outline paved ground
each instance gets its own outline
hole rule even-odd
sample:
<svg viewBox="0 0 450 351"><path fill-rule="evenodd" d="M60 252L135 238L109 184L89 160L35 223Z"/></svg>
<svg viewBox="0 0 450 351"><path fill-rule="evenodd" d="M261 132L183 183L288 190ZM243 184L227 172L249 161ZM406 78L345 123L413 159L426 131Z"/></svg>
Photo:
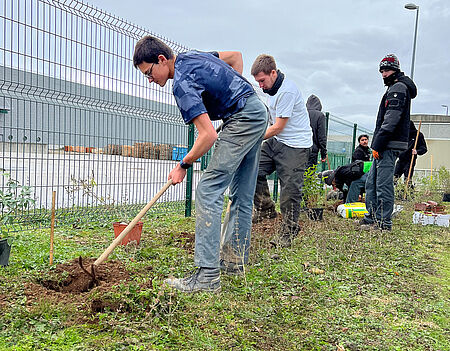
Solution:
<svg viewBox="0 0 450 351"><path fill-rule="evenodd" d="M56 208L66 208L74 206L85 206L89 204L95 204L96 200L89 196L83 195L83 191L69 192L72 177L77 180L95 180L94 190L98 196L107 199L108 203L123 204L147 203L162 187L166 183L168 174L178 161L172 161L136 158L114 155L74 153L51 150L47 153L40 154L32 153L20 153L0 152L1 161L0 167L10 174L12 178L18 180L21 184L33 187L36 200L36 208L51 208L52 192L56 190ZM181 201L185 200L186 181L180 184L169 188L159 201ZM194 165L193 196L195 200L195 189L201 174L199 161ZM5 185L5 176L0 181L0 187ZM269 181L270 190L273 190L273 181Z"/></svg>
<svg viewBox="0 0 450 351"><path fill-rule="evenodd" d="M36 208L51 208L52 191L56 190L57 208L76 206L84 206L94 201L91 196L83 196L82 190L71 194L67 190L73 176L77 180L94 179L96 184L94 188L99 197L109 198L117 204L146 203L157 193L166 182L170 170L176 165L177 161L171 161L126 157L114 155L70 153L66 152L50 152L46 154L18 153L0 153L1 161L0 167L11 174L12 178L17 180L22 184L32 186L35 192ZM177 201L185 199L186 182L169 188L160 201ZM200 174L200 163L196 162L194 168L194 190ZM5 185L5 177L3 177L1 185Z"/></svg>

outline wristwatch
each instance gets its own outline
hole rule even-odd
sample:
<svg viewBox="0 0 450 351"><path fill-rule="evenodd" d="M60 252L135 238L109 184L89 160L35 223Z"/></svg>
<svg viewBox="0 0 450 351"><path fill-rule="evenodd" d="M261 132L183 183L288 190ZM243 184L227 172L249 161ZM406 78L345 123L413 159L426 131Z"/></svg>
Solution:
<svg viewBox="0 0 450 351"><path fill-rule="evenodd" d="M180 167L187 170L188 169L194 165L191 163L184 163L182 159L180 162Z"/></svg>

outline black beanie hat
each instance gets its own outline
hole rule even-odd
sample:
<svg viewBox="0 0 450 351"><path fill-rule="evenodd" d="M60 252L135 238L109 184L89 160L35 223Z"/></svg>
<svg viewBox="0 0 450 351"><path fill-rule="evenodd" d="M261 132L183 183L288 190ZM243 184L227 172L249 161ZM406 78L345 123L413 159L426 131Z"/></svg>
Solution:
<svg viewBox="0 0 450 351"><path fill-rule="evenodd" d="M394 71L400 71L400 66L398 58L393 54L388 54L382 59L379 65L379 68L380 72L384 69L390 69Z"/></svg>

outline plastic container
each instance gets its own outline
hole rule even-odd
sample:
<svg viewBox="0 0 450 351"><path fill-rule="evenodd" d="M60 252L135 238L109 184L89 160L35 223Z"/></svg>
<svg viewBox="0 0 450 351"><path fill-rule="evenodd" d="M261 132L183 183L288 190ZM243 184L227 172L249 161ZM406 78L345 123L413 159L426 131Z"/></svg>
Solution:
<svg viewBox="0 0 450 351"><path fill-rule="evenodd" d="M337 210L338 214L345 218L365 217L363 216L369 212L366 209L365 203L360 202L356 202L354 203L342 204L337 207Z"/></svg>
<svg viewBox="0 0 450 351"><path fill-rule="evenodd" d="M319 221L323 220L323 214L324 208L308 208L307 211L307 215L309 219L315 221Z"/></svg>
<svg viewBox="0 0 450 351"><path fill-rule="evenodd" d="M177 161L181 161L187 153L188 152L188 148L186 147L174 146L172 152L172 160Z"/></svg>
<svg viewBox="0 0 450 351"><path fill-rule="evenodd" d="M6 266L9 264L9 260L11 248L11 246L8 242L8 239L4 238L6 239L0 239L0 266Z"/></svg>
<svg viewBox="0 0 450 351"><path fill-rule="evenodd" d="M135 241L137 245L140 243L141 235L142 234L143 222L138 222L125 238L122 239L121 245L126 245L130 242ZM125 223L122 223L116 222L114 223L113 224L115 237L116 239L127 226L129 224Z"/></svg>
<svg viewBox="0 0 450 351"><path fill-rule="evenodd" d="M366 173L369 171L372 165L372 161L365 161L363 167L363 172Z"/></svg>

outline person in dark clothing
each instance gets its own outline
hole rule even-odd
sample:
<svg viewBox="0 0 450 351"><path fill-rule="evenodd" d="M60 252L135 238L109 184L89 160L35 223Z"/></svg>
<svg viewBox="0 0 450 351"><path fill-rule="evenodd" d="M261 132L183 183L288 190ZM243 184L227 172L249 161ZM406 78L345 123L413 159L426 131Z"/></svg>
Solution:
<svg viewBox="0 0 450 351"><path fill-rule="evenodd" d="M358 160L366 161L370 161L371 153L371 151L368 145L369 140L369 136L367 134L363 134L358 137L358 142L359 144L355 149L352 156L352 162Z"/></svg>
<svg viewBox="0 0 450 351"><path fill-rule="evenodd" d="M349 164L341 166L333 170L329 170L319 173L318 176L321 180L323 177L325 184L334 186L343 193L343 199L345 203L350 203L357 202L361 192L364 192L367 173L364 173L364 163L368 161L357 160ZM347 189L343 186L346 185Z"/></svg>
<svg viewBox="0 0 450 351"><path fill-rule="evenodd" d="M387 89L381 100L377 117L376 125L371 146L374 160L367 177L366 186L366 207L368 212L360 222L361 228L366 229L373 227L384 230L392 230L392 215L394 203L394 185L393 181L395 162L399 154L408 148L411 100L417 96L417 88L412 80L401 72L398 59L394 54L389 54L382 59L379 66L379 70Z"/></svg>
<svg viewBox="0 0 450 351"><path fill-rule="evenodd" d="M313 144L308 162L306 168L308 168L313 165L317 163L317 159L319 151L321 155L321 161L324 162L327 156L327 137L326 132L325 117L322 111L322 107L320 99L316 95L311 95L308 99L306 105L308 112L310 121L310 125L313 133Z"/></svg>
<svg viewBox="0 0 450 351"><path fill-rule="evenodd" d="M413 121L410 121L409 138L408 149L400 154L397 161L394 173L394 178L396 181L403 175L405 180L407 179L411 163L411 159L413 156L413 161L411 169L410 179L412 178L417 157L417 155L424 155L427 151L427 145L423 134L420 131L419 134L416 149L414 149L414 146L417 135L417 130L415 126Z"/></svg>

